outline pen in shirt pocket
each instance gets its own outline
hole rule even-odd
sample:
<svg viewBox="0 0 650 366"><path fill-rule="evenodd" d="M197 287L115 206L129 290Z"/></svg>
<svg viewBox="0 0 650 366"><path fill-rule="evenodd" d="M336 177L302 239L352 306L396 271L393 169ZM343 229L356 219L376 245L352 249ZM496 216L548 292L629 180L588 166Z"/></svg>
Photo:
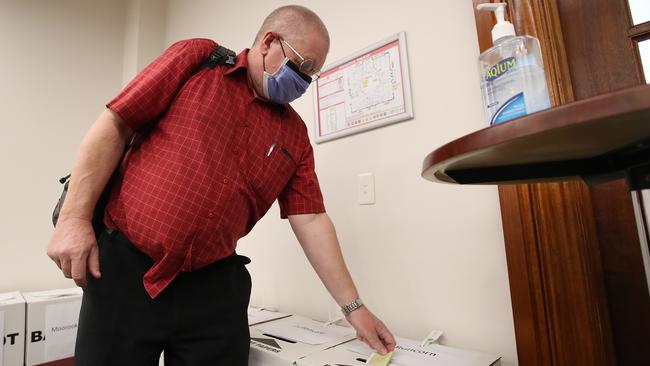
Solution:
<svg viewBox="0 0 650 366"><path fill-rule="evenodd" d="M296 162L292 155L290 153L285 147L281 147L280 149L282 153L288 157L295 165L296 163Z"/></svg>
<svg viewBox="0 0 650 366"><path fill-rule="evenodd" d="M274 142L269 149L267 153L267 157L269 157L273 152L274 151L277 144L277 142Z"/></svg>
<svg viewBox="0 0 650 366"><path fill-rule="evenodd" d="M284 147L280 147L280 151L295 164L296 163L295 160L289 151ZM277 146L277 142L274 142L270 147L267 153L267 157L271 156L271 154L275 151Z"/></svg>

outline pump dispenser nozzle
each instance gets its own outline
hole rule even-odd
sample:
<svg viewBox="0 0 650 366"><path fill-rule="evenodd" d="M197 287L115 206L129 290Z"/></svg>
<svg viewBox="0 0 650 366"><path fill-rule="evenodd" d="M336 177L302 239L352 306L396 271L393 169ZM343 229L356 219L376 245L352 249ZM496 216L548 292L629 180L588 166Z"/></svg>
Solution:
<svg viewBox="0 0 650 366"><path fill-rule="evenodd" d="M477 11L493 11L495 14L497 22L492 31L492 39L494 44L500 39L504 37L510 37L516 35L515 30L513 24L505 20L505 7L508 5L505 3L484 3L477 6Z"/></svg>

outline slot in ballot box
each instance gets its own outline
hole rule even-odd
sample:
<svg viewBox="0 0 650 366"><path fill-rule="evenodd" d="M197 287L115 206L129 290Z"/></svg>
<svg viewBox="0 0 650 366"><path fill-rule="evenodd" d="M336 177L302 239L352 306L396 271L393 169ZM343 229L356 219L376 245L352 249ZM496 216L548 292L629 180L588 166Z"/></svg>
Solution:
<svg viewBox="0 0 650 366"><path fill-rule="evenodd" d="M389 366L500 366L500 357L473 351L464 350L436 344L427 346L420 346L419 342L396 336L397 345L391 359ZM365 365L366 361L373 351L363 342L354 340L308 356L297 361L296 366L322 366L326 365L359 366Z"/></svg>
<svg viewBox="0 0 650 366"><path fill-rule="evenodd" d="M264 308L257 308L249 306L247 310L248 318L248 326L259 324L270 321L287 317L291 316L291 314L284 313L268 310Z"/></svg>
<svg viewBox="0 0 650 366"><path fill-rule="evenodd" d="M0 346L0 366L23 366L24 362L25 340L25 301L20 292L0 293L0 335L2 336Z"/></svg>
<svg viewBox="0 0 650 366"><path fill-rule="evenodd" d="M23 294L27 304L26 354L25 361L26 366L46 365L67 366L74 366L73 358L77 332L80 307L83 292L81 288L64 289L27 293Z"/></svg>
<svg viewBox="0 0 650 366"><path fill-rule="evenodd" d="M304 357L351 340L357 336L353 328L318 322L302 316L293 315L285 318L255 325L250 327L250 345L249 366L278 366L295 365L296 361Z"/></svg>

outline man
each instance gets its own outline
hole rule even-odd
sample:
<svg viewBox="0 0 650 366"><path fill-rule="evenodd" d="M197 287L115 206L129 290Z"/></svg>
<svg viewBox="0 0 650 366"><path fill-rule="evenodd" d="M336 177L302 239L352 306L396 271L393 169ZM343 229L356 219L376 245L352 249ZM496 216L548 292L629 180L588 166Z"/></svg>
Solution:
<svg viewBox="0 0 650 366"><path fill-rule="evenodd" d="M66 276L85 289L80 317L76 353L76 365L155 365L162 349L168 365L247 365L249 342L246 311L250 295L250 276L245 268L249 259L234 254L237 240L247 234L275 200L279 201L282 218L287 218L310 263L336 301L341 305L360 339L382 354L393 350L396 342L387 327L362 304L341 254L333 225L325 212L313 164L313 153L303 121L287 103L302 95L323 65L329 49L329 34L318 16L302 6L287 6L275 10L265 20L250 50L243 50L233 64L194 72L217 46L213 41L198 38L175 43L150 65L111 102L86 134L73 167L68 194L47 251ZM91 221L94 206L116 167L120 178L113 184L105 215L106 230L96 240ZM153 127L117 168L126 141L153 122Z"/></svg>

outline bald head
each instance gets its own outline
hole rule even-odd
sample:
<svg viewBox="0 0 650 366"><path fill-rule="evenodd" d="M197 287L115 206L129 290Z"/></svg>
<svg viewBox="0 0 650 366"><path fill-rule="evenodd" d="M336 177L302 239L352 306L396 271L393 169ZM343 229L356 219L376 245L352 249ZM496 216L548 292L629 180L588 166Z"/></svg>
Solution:
<svg viewBox="0 0 650 366"><path fill-rule="evenodd" d="M306 75L314 75L322 68L328 53L330 41L328 32L322 20L312 11L302 6L292 5L279 8L273 11L264 21L247 56L248 66L248 73L250 84L258 96L263 95L264 85L264 73L274 74L283 64L286 57L296 65L301 65L304 60L310 60L312 65L309 70L303 71Z"/></svg>
<svg viewBox="0 0 650 366"><path fill-rule="evenodd" d="M321 19L312 11L305 7L297 5L288 5L276 9L267 16L256 36L253 46L255 46L264 36L267 32L274 32L291 43L302 46L310 37L318 37L326 47L325 54L329 52L329 35L327 29Z"/></svg>

